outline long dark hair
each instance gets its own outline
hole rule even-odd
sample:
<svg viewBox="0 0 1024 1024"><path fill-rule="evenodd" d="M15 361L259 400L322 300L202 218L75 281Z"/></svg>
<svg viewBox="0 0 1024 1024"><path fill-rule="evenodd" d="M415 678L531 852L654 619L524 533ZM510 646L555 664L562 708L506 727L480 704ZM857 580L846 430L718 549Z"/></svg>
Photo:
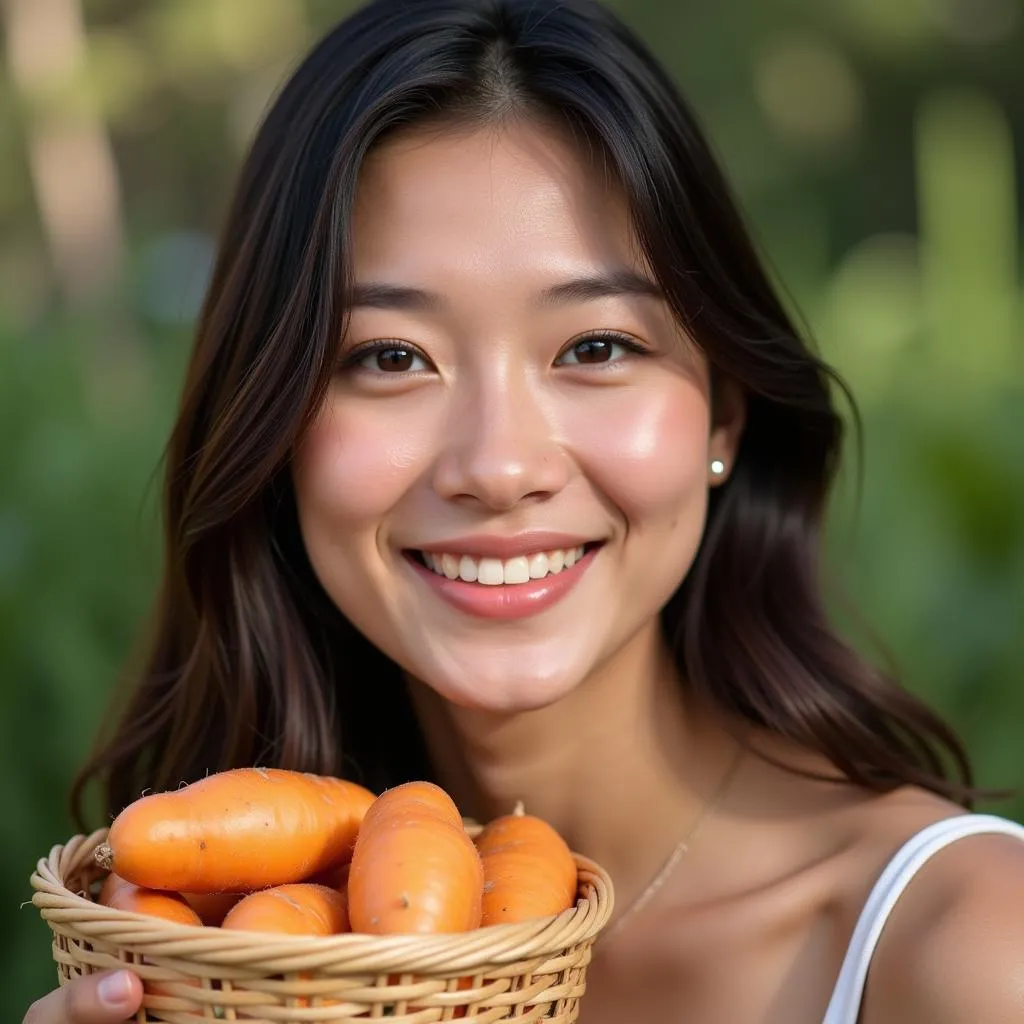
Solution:
<svg viewBox="0 0 1024 1024"><path fill-rule="evenodd" d="M314 48L273 102L243 167L198 328L177 422L166 454L164 574L154 621L127 706L76 782L71 801L80 815L84 784L102 778L110 814L148 788L167 788L220 768L257 763L347 775L378 789L431 772L400 673L331 606L312 573L298 534L289 458L324 394L344 325L353 200L360 167L368 151L393 132L431 119L490 125L508 118L537 118L563 126L608 163L629 199L638 238L676 316L707 354L714 375L738 381L748 396L748 421L732 477L714 495L698 560L662 614L684 681L724 710L825 755L843 777L879 791L909 782L969 803L971 772L963 747L943 720L855 655L828 623L819 581L820 527L844 432L833 401L840 382L801 338L772 287L697 121L651 53L612 14L591 0L375 0L341 23Z"/></svg>

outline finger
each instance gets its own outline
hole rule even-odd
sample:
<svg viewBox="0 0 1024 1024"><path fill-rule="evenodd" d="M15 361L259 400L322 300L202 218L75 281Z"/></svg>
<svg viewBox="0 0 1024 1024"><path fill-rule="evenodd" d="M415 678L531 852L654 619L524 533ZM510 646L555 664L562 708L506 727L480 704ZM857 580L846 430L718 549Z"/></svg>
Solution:
<svg viewBox="0 0 1024 1024"><path fill-rule="evenodd" d="M24 1024L120 1024L137 1012L143 996L141 980L135 975L123 969L79 978L51 993L35 1004L29 1012Z"/></svg>

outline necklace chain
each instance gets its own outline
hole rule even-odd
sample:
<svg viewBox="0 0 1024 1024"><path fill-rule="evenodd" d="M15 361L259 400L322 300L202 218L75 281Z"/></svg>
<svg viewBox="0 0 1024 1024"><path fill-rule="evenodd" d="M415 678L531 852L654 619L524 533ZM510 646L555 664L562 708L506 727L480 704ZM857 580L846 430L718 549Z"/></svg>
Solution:
<svg viewBox="0 0 1024 1024"><path fill-rule="evenodd" d="M603 933L599 940L605 940L620 930L629 919L650 902L653 897L672 874L679 862L689 850L705 823L718 808L726 794L739 768L745 747L740 743L730 764L715 790L700 812L670 853L662 866L648 885L640 894Z"/></svg>

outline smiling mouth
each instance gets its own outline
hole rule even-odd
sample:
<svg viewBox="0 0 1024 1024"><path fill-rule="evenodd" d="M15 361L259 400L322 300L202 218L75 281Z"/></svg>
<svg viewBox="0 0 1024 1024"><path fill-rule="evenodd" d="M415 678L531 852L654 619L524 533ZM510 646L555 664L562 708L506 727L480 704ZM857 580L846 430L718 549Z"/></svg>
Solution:
<svg viewBox="0 0 1024 1024"><path fill-rule="evenodd" d="M573 567L587 552L601 546L601 542L594 542L570 548L558 549L505 559L412 550L406 554L441 577L489 586L520 585L558 574Z"/></svg>

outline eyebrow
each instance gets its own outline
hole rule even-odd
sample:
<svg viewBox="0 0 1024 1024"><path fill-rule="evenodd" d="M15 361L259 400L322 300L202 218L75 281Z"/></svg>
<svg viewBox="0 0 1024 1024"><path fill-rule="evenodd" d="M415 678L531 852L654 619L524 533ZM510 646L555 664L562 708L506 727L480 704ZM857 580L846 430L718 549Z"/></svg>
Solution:
<svg viewBox="0 0 1024 1024"><path fill-rule="evenodd" d="M590 301L608 297L637 296L664 299L663 290L647 276L628 268L617 268L612 270L579 277L551 286L539 294L539 305L548 307ZM351 290L348 302L348 307L412 311L440 311L448 305L440 293L413 287L380 282L357 283Z"/></svg>

